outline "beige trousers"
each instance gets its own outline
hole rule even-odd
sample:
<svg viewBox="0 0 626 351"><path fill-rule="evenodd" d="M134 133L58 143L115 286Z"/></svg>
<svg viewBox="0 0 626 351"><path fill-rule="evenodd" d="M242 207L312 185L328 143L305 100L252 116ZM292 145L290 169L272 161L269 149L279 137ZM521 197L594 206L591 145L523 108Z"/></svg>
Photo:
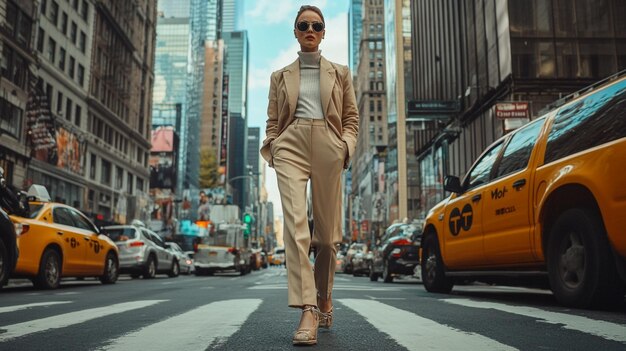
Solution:
<svg viewBox="0 0 626 351"><path fill-rule="evenodd" d="M337 244L341 242L341 178L346 150L345 144L329 127L325 119L316 119L296 118L294 122L272 142L271 150L281 198L284 220L283 226L288 280L288 306L301 308L304 304L317 306L317 295L324 299L331 297L336 261ZM307 216L306 189L309 178L311 185L314 228L312 243L317 252L313 271L309 258L309 251L311 240Z"/></svg>

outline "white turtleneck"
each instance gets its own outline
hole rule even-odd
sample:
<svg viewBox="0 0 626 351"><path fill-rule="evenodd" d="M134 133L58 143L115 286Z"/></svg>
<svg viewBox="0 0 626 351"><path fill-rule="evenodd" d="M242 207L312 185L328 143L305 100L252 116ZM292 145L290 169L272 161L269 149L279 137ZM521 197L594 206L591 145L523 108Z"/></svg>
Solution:
<svg viewBox="0 0 626 351"><path fill-rule="evenodd" d="M295 117L303 118L324 119L324 114L321 101L320 84L320 65L321 51L313 52L298 52L300 63L300 80L299 95L295 113Z"/></svg>

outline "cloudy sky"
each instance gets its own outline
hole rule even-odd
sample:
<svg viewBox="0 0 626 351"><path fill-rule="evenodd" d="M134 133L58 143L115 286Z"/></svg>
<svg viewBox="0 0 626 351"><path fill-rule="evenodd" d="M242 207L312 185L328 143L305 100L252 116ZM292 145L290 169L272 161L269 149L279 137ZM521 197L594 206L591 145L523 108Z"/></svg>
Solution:
<svg viewBox="0 0 626 351"><path fill-rule="evenodd" d="M248 123L249 127L261 127L261 141L266 137L264 136L270 77L271 72L290 64L296 59L299 46L293 34L293 23L299 7L306 4L318 6L324 14L326 25L326 35L320 46L322 53L327 59L340 64L348 65L348 26L347 17L349 6L349 0L310 0L306 1L288 0L246 0L244 9L245 17L243 25L248 31L250 50L249 54ZM282 211L274 169L267 168L267 181L266 185L269 195L269 199L273 202L276 215L281 215Z"/></svg>

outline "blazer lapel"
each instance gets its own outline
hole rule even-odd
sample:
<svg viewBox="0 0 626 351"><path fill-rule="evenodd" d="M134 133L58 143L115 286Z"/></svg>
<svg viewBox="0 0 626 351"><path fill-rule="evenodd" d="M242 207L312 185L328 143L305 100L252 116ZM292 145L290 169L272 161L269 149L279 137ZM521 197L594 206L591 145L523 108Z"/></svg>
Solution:
<svg viewBox="0 0 626 351"><path fill-rule="evenodd" d="M320 64L320 89L322 106L325 117L327 112L328 107L330 102L332 90L335 82L335 71L330 62L323 57L321 57Z"/></svg>
<svg viewBox="0 0 626 351"><path fill-rule="evenodd" d="M300 59L296 59L293 63L286 67L285 71L283 73L283 77L285 85L287 92L290 115L289 116L289 120L293 119L297 105L299 94L300 81L299 60Z"/></svg>

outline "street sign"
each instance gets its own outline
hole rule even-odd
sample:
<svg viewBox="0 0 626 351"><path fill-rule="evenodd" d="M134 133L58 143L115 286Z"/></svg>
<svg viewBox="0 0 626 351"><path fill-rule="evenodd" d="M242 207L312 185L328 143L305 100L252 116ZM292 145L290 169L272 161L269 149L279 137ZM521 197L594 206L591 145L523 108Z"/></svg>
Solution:
<svg viewBox="0 0 626 351"><path fill-rule="evenodd" d="M519 101L514 102L500 102L495 105L495 114L497 118L502 119L516 118L529 119L530 117L530 113L529 102Z"/></svg>
<svg viewBox="0 0 626 351"><path fill-rule="evenodd" d="M460 106L459 101L427 100L409 100L407 103L407 109L408 115L420 114L433 115L439 115L454 114L460 112ZM439 117L449 117L447 116L437 116Z"/></svg>

